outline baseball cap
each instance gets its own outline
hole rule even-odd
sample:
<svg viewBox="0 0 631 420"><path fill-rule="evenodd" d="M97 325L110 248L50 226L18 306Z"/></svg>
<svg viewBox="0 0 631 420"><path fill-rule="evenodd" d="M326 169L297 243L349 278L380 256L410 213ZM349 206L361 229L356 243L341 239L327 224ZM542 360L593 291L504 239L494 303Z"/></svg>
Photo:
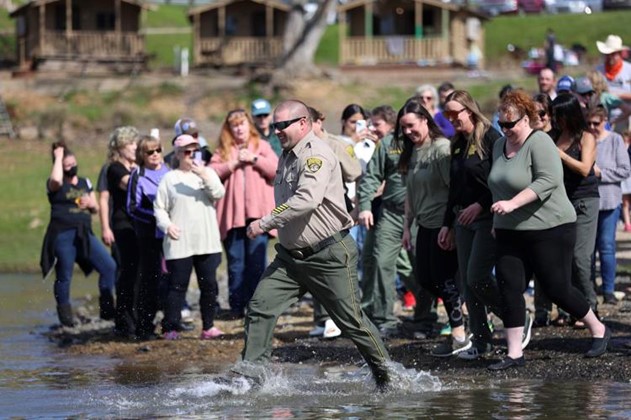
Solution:
<svg viewBox="0 0 631 420"><path fill-rule="evenodd" d="M183 134L176 137L173 143L175 147L179 148L187 146L191 144L199 144L198 140L192 136L187 134Z"/></svg>
<svg viewBox="0 0 631 420"><path fill-rule="evenodd" d="M174 126L175 137L185 134L193 136L198 135L199 131L197 125L192 119L188 118L182 118L177 120Z"/></svg>
<svg viewBox="0 0 631 420"><path fill-rule="evenodd" d="M579 94L584 94L595 91L594 90L592 84L589 78L587 77L582 77L576 80L576 92Z"/></svg>
<svg viewBox="0 0 631 420"><path fill-rule="evenodd" d="M575 80L571 76L565 75L558 79L556 88L557 92L564 92L562 91L572 92L575 90L576 86Z"/></svg>
<svg viewBox="0 0 631 420"><path fill-rule="evenodd" d="M266 100L261 98L253 101L251 105L251 112L252 116L256 116L260 115L269 114L272 112L270 103Z"/></svg>

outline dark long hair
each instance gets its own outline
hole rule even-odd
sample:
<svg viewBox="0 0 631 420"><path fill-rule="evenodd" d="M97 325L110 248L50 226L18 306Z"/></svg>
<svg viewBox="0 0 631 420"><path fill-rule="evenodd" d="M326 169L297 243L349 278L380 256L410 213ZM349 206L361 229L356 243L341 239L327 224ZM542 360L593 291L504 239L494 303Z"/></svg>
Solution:
<svg viewBox="0 0 631 420"><path fill-rule="evenodd" d="M397 147L402 150L398 166L399 170L402 174L406 174L409 168L409 164L414 147L412 142L402 131L400 125L400 121L403 116L409 113L415 114L420 118L427 121L428 129L428 136L431 141L438 138L444 137L442 130L438 127L433 118L417 97L412 97L406 101L402 108L398 112L395 130L395 135Z"/></svg>
<svg viewBox="0 0 631 420"><path fill-rule="evenodd" d="M578 99L572 94L564 93L558 95L552 102L552 112L553 124L559 133L566 131L568 133L573 144L580 144L584 132L588 130L588 126Z"/></svg>
<svg viewBox="0 0 631 420"><path fill-rule="evenodd" d="M344 123L352 116L358 113L362 115L365 120L369 119L370 115L364 108L357 104L348 104L344 109L341 116L342 124L342 135L344 128Z"/></svg>

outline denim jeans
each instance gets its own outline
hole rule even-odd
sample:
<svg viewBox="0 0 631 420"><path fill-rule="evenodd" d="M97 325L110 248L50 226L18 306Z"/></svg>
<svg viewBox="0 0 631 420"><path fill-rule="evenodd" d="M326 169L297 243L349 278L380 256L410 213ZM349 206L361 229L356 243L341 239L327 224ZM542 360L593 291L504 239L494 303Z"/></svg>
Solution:
<svg viewBox="0 0 631 420"><path fill-rule="evenodd" d="M75 262L78 256L77 254L78 250L75 243L77 231L76 229L70 229L62 232L56 237L54 245L54 251L57 258L56 271L56 280L54 286L54 293L57 305L70 304L70 286ZM98 285L100 293L113 293L116 273L116 264L106 248L92 233L89 237L90 243L90 254L87 258L95 269L99 274L99 281Z"/></svg>
<svg viewBox="0 0 631 420"><path fill-rule="evenodd" d="M613 293L616 273L616 231L617 225L620 215L620 205L616 209L599 211L595 250L598 254L600 259L600 268L602 280L602 287L603 293ZM592 279L595 279L595 252L594 254L592 268Z"/></svg>
<svg viewBox="0 0 631 420"><path fill-rule="evenodd" d="M230 229L224 241L224 247L227 255L229 283L229 302L232 312L242 314L252 296L267 265L267 253L268 235L264 234L252 239L248 239L246 233L246 227Z"/></svg>

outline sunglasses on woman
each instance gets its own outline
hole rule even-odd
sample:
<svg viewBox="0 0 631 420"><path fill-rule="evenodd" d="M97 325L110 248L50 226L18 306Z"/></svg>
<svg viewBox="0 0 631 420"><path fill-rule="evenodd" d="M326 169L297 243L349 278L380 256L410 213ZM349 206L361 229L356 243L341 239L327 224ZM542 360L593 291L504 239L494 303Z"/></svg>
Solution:
<svg viewBox="0 0 631 420"><path fill-rule="evenodd" d="M498 121L498 124L501 129L513 129L518 122L522 120L524 116L522 115L521 117L514 121L505 121L507 122Z"/></svg>
<svg viewBox="0 0 631 420"><path fill-rule="evenodd" d="M201 150L197 148L195 149L186 149L181 152L186 156L190 156L197 152Z"/></svg>
<svg viewBox="0 0 631 420"><path fill-rule="evenodd" d="M146 155L151 156L156 153L162 153L162 149L163 148L159 147L158 148L150 150L147 150L145 151Z"/></svg>

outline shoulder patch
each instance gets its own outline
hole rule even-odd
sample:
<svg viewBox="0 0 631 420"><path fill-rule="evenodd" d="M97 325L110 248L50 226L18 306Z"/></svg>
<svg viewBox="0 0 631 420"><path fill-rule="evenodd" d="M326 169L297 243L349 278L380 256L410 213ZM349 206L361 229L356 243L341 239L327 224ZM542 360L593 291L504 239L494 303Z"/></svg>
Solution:
<svg viewBox="0 0 631 420"><path fill-rule="evenodd" d="M354 150L354 147L352 145L348 145L345 149L345 150L347 153L349 155L354 158L356 157Z"/></svg>
<svg viewBox="0 0 631 420"><path fill-rule="evenodd" d="M272 210L272 214L274 215L278 215L285 211L289 209L289 206L286 204L281 204Z"/></svg>
<svg viewBox="0 0 631 420"><path fill-rule="evenodd" d="M321 168L323 163L321 158L311 157L306 160L306 169L313 173L315 173Z"/></svg>

